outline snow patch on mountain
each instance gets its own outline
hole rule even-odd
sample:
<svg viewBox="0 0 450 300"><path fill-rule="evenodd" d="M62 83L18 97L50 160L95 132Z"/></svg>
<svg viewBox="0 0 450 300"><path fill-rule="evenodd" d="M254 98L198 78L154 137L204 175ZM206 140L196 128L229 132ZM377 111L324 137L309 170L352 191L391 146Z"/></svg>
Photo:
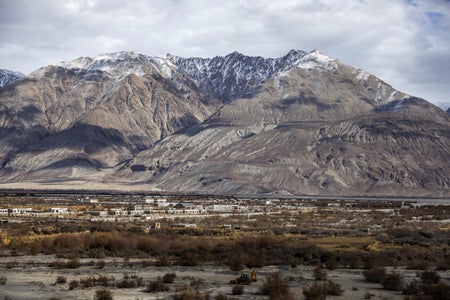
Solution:
<svg viewBox="0 0 450 300"><path fill-rule="evenodd" d="M300 50L292 50L284 56L279 58L264 58L259 56L253 57L236 52L231 53L225 56L217 56L213 58L183 58L168 54L166 57L170 59L180 72L194 79L202 90L217 97L223 101L227 102L250 93L257 87L261 85L271 77L286 71L296 66L309 54ZM311 61L322 59L314 53L309 53L313 55L307 59Z"/></svg>
<svg viewBox="0 0 450 300"><path fill-rule="evenodd" d="M148 58L157 69L159 70L163 77L168 78L172 78L174 70L178 68L174 65L172 61L166 56L168 55L162 55L164 56L148 57Z"/></svg>
<svg viewBox="0 0 450 300"><path fill-rule="evenodd" d="M388 102L388 103L393 101L393 99L394 101L397 94L397 91L393 91L395 92L392 92L387 102Z"/></svg>
<svg viewBox="0 0 450 300"><path fill-rule="evenodd" d="M325 55L316 50L308 52L297 50L291 50L284 56L277 58L265 58L258 56L247 56L235 51L225 56L218 56L211 58L201 58L197 57L185 58L169 54L157 56L148 56L131 52L123 52L102 54L93 58L81 57L72 61L59 63L58 66L72 70L80 75L80 80L92 72L104 72L103 76L110 76L120 81L131 73L141 77L148 75L161 77L168 80L183 94L182 86L188 81L195 83L201 92L211 99L218 99L225 103L241 97L248 97L269 79L273 78L276 89L281 87L281 78L287 75L290 70L297 68L308 70L317 70L318 72L337 71L342 65L338 60ZM355 80L360 83L365 90L370 92L377 106L401 98L400 94L393 93L393 89L380 82L370 80L372 75L362 70L350 68ZM284 93L283 98L289 96ZM190 96L185 94L186 99Z"/></svg>
<svg viewBox="0 0 450 300"><path fill-rule="evenodd" d="M234 52L224 56L217 56L213 58L184 58L169 54L152 57L125 51L114 53L101 54L93 58L81 57L72 61L62 62L56 65L73 71L83 76L87 73L100 71L119 80L130 74L134 74L141 77L147 74L156 73L164 78L177 82L181 80L180 73L192 79L203 92L222 101L227 102L253 92L259 86L273 76L281 75L295 67L306 69L324 68L329 69L337 68L337 60L322 54L316 50L309 52L298 50L291 50L284 56L277 58L264 58L259 56L253 57ZM35 76L40 75L35 72Z"/></svg>
<svg viewBox="0 0 450 300"><path fill-rule="evenodd" d="M24 75L24 74L5 69L0 69L0 87L2 87L12 83L17 80L25 76Z"/></svg>
<svg viewBox="0 0 450 300"><path fill-rule="evenodd" d="M322 54L317 50L314 50L309 53L297 61L295 64L297 67L305 69L314 69L320 67L321 67L325 68L329 70L336 69L337 67L337 60L330 57Z"/></svg>
<svg viewBox="0 0 450 300"><path fill-rule="evenodd" d="M360 82L367 82L368 79L371 74L363 70L357 69L359 70L356 70L358 73L356 77L356 79Z"/></svg>
<svg viewBox="0 0 450 300"><path fill-rule="evenodd" d="M404 99L400 99L396 104L394 107L394 110L400 109L402 106L405 100L407 100L407 98L402 98Z"/></svg>
<svg viewBox="0 0 450 300"><path fill-rule="evenodd" d="M78 73L84 72L101 71L110 74L111 76L119 78L130 74L134 74L138 76L144 76L143 63L147 61L147 56L131 52L121 51L123 52L101 54L93 58L87 57L82 57L68 62L64 61L55 65L72 70Z"/></svg>

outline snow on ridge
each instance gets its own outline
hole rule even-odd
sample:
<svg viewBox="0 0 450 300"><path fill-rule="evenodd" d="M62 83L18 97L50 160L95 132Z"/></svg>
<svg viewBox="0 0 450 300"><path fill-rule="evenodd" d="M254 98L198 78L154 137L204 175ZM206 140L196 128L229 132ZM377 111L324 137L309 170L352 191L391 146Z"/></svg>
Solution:
<svg viewBox="0 0 450 300"><path fill-rule="evenodd" d="M333 69L337 68L337 60L320 53L317 49L309 52L299 50L291 50L285 55L278 58L264 58L260 56L247 56L237 52L233 52L224 56L216 56L212 58L201 58L197 57L185 58L169 54L154 56L147 56L130 52L121 52L101 54L93 58L83 57L67 62L63 62L57 65L79 72L86 72L99 70L119 79L124 75L133 73L139 76L144 76L146 72L153 70L166 78L173 78L174 72L186 75L196 82L204 92L214 95L224 101L229 101L250 92L273 76L281 75L295 67L311 69L318 68Z"/></svg>
<svg viewBox="0 0 450 300"><path fill-rule="evenodd" d="M122 51L120 52L108 53L100 54L92 58L90 57L80 57L76 59L69 61L64 61L55 65L58 66L65 67L71 69L86 69L95 64L100 64L105 61L116 62L122 60L133 59L137 59L140 55L133 52Z"/></svg>
<svg viewBox="0 0 450 300"><path fill-rule="evenodd" d="M0 69L0 87L2 87L12 83L17 80L25 76L25 75L20 72L17 72L5 69Z"/></svg>
<svg viewBox="0 0 450 300"><path fill-rule="evenodd" d="M250 92L273 76L276 76L296 66L295 63L305 57L308 53L300 50L291 50L284 56L277 58L264 58L260 56L247 56L237 52L230 53L225 56L216 56L212 58L183 58L170 55L169 58L177 67L178 71L187 75L198 83L202 89L209 93L213 94L223 101L229 101ZM234 82L230 89L229 82Z"/></svg>
<svg viewBox="0 0 450 300"><path fill-rule="evenodd" d="M151 57L133 52L122 51L120 52L100 54L92 58L88 57L81 57L71 61L65 61L56 65L76 71L87 71L87 72L100 70L120 79L129 74L134 74L140 77L144 76L146 73L144 70L144 65L151 66L149 67L160 71L164 77L172 77L172 69L176 68L169 54Z"/></svg>
<svg viewBox="0 0 450 300"><path fill-rule="evenodd" d="M92 58L90 57L81 57L71 61L64 61L55 65L78 72L84 71L86 72L97 71L102 71L120 79L125 75L134 74L138 76L143 76L145 73L142 68L142 63L147 57L143 55L137 54L133 52L122 51L120 52L100 54Z"/></svg>
<svg viewBox="0 0 450 300"><path fill-rule="evenodd" d="M313 50L298 60L295 64L295 66L296 66L303 69L313 69L318 67L322 67L328 69L336 69L337 67L337 60L321 53L317 50Z"/></svg>
<svg viewBox="0 0 450 300"><path fill-rule="evenodd" d="M393 91L390 96L387 102L389 103L390 102L394 101L396 96L397 96L397 91Z"/></svg>
<svg viewBox="0 0 450 300"><path fill-rule="evenodd" d="M63 67L69 69L86 69L90 63L91 64L94 60L92 58L86 57L81 57L71 61L64 61L56 64L55 66L58 66Z"/></svg>
<svg viewBox="0 0 450 300"><path fill-rule="evenodd" d="M101 54L95 57L94 60L117 60L134 59L138 58L140 55L132 51L122 51L118 52L108 53Z"/></svg>
<svg viewBox="0 0 450 300"><path fill-rule="evenodd" d="M405 97L401 99L399 99L397 103L395 105L393 109L393 110L397 110L401 108L403 106L404 102L410 98L408 95L407 97Z"/></svg>
<svg viewBox="0 0 450 300"><path fill-rule="evenodd" d="M178 57L170 54L160 55L152 57L125 51L110 53L100 54L94 57L81 57L71 61L64 61L55 65L77 71L87 71L100 70L109 73L114 76L119 76L128 73L136 73L139 77L144 74L142 68L136 65L146 62L160 70L163 76L171 77L173 69L177 69L189 75L198 81L202 81L206 78L212 78L213 74L218 72L224 74L224 77L235 76L237 81L248 80L256 81L260 84L277 73L286 71L291 68L297 63L307 56L309 60L316 61L321 64L328 64L333 60L315 51L309 53L299 50L291 50L285 56L278 58L265 58L258 56L247 56L237 52L230 53L225 56L216 56L212 58L198 58L200 57L186 58ZM131 67L129 70L116 67L120 62L124 62Z"/></svg>
<svg viewBox="0 0 450 300"><path fill-rule="evenodd" d="M156 68L162 73L163 77L170 78L172 77L173 73L173 69L177 69L177 67L171 59L170 54L165 54L167 55L162 55L153 57L149 57L149 61L151 61Z"/></svg>
<svg viewBox="0 0 450 300"><path fill-rule="evenodd" d="M358 71L358 75L356 77L357 80L361 82L361 81L365 81L364 82L368 80L369 76L371 76L371 74L363 70L359 70L361 69L357 70Z"/></svg>

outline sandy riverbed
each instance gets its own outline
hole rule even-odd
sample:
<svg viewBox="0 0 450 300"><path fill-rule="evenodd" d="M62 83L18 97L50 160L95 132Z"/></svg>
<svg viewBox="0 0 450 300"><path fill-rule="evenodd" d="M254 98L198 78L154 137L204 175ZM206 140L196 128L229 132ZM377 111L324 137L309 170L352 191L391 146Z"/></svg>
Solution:
<svg viewBox="0 0 450 300"><path fill-rule="evenodd" d="M259 281L243 288L245 293L241 296L231 296L231 290L233 286L228 282L238 276L239 272L230 271L228 267L209 264L192 267L171 266L167 267L143 267L138 260L125 261L121 259L113 258L105 259L106 265L103 269L98 269L90 258L80 260L82 266L76 269L54 269L47 265L56 258L49 256L28 256L26 257L0 257L0 276L7 276L7 281L5 285L0 285L0 298L5 299L59 299L93 299L95 292L99 287L69 289L69 282L92 276L97 277L101 275L115 278L116 282L121 280L126 276L142 277L144 284L168 273L176 273L176 278L173 284L168 284L170 291L157 293L144 293L145 286L128 289L113 287L107 287L112 291L114 299L169 299L183 286L190 286L191 282L201 279L202 283L198 286L201 292L210 291L212 300L219 293L238 299L266 299L258 293L265 277L274 272L280 272L285 277L290 279L290 286L297 299L302 299L302 286L314 282L312 274L313 266L299 266L295 268L288 266L270 266L256 269ZM366 293L373 294L372 299L404 299L401 293L381 290L381 285L364 281L361 269L339 269L327 272L328 278L340 284L345 291L341 297L326 297L330 299L363 299ZM401 269L397 271L402 273L407 281L413 280L417 271ZM55 284L57 276L63 276L67 278L67 284ZM439 273L443 279L448 281L450 275L448 271ZM14 261L14 267L7 268L6 263Z"/></svg>

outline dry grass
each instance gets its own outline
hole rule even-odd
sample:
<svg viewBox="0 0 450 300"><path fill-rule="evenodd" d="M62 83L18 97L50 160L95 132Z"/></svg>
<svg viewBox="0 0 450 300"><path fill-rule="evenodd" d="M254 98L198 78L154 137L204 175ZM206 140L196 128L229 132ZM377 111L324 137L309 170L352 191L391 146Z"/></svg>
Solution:
<svg viewBox="0 0 450 300"><path fill-rule="evenodd" d="M364 250L366 246L370 244L375 242L374 237L369 236L365 237L331 236L325 237L311 237L307 239L307 242L318 246L322 248L330 251L337 250L341 250L343 249L351 251L358 250Z"/></svg>

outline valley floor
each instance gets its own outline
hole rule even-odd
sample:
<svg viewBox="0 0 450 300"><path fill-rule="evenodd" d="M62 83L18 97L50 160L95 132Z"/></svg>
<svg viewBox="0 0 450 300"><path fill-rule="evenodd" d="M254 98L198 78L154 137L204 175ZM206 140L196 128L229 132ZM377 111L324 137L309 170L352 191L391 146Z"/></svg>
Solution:
<svg viewBox="0 0 450 300"><path fill-rule="evenodd" d="M77 269L54 269L46 265L54 260L53 256L26 256L1 258L1 273L8 278L5 285L0 286L0 296L4 299L15 299L19 300L32 299L93 299L96 290L101 289L101 286L85 288L80 287L69 290L69 281L86 278L104 276L115 279L110 285L116 284L125 278L142 278L143 286L132 288L107 287L112 293L114 299L171 299L172 295L179 294L185 289L198 289L201 293L209 292L212 299L220 294L236 299L267 299L267 297L260 294L261 287L267 275L277 272L289 280L289 286L295 299L303 299L302 288L315 282L313 275L313 267L307 266L299 266L295 268L288 266L268 266L256 269L258 282L244 286L244 294L240 296L233 296L231 292L233 285L228 282L239 276L239 272L231 271L229 267L212 264L205 264L193 267L172 266L168 267L143 267L138 260L122 260L115 258L105 259L106 264L103 269L98 269L92 260L86 259L81 260L82 266ZM329 296L328 299L365 299L370 295L371 299L403 299L401 292L396 292L383 290L379 284L368 282L364 280L362 269L337 269L332 271L327 271L328 279L340 284L345 292L340 296ZM176 277L173 284L167 284L168 291L152 293L144 292L147 284L158 277L162 277L168 273L175 273ZM396 271L404 275L405 279L409 281L416 277L416 270L407 270L399 267ZM448 283L450 278L450 271L439 272L440 276ZM3 267L7 262L13 260L17 262L16 266L10 269ZM67 278L67 283L55 284L59 275Z"/></svg>

